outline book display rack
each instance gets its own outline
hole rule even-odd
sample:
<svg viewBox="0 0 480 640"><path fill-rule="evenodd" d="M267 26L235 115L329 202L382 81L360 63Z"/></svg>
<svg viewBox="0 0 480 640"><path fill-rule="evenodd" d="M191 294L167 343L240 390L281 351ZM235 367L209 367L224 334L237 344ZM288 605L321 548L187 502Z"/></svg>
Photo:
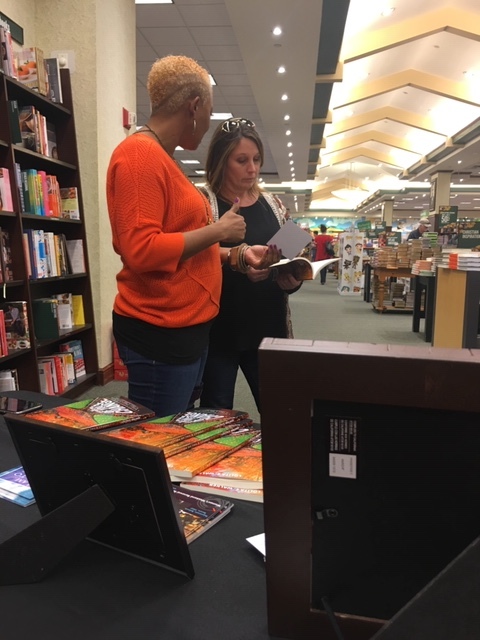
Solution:
<svg viewBox="0 0 480 640"><path fill-rule="evenodd" d="M0 208L0 228L8 233L12 262L6 279L2 258L3 298L2 307L8 310L9 301L24 302L23 325L30 341L8 344L8 351L2 350L0 360L0 370L15 369L18 380L18 388L33 391L42 390L38 367L40 358L48 357L62 350L61 345L72 340L80 341L83 348L85 372L67 385L55 391L59 396L74 397L95 384L98 367L90 276L88 272L88 257L70 77L68 70L61 70L62 103L56 103L12 78L0 73L0 166L8 171L11 191L11 206ZM81 297L85 323L68 329L61 329L52 337L39 339L35 334L34 301L66 293ZM78 208L74 216L62 210L62 193L65 189L75 194ZM66 249L73 245L80 247L86 268L80 271L72 265ZM55 139L54 152L48 142L53 135ZM28 110L38 117L26 118ZM34 244L40 238L39 245Z"/></svg>

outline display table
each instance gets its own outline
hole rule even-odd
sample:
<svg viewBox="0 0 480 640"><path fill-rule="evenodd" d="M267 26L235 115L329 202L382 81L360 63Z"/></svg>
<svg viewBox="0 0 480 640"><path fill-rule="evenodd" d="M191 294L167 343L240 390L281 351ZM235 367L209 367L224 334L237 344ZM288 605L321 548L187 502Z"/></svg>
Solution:
<svg viewBox="0 0 480 640"><path fill-rule="evenodd" d="M480 271L469 271L453 270L442 267L437 267L434 319L432 343L434 347L469 348L478 348L479 305L480 301Z"/></svg>
<svg viewBox="0 0 480 640"><path fill-rule="evenodd" d="M432 341L433 320L434 310L435 288L435 276L432 272L432 276L415 276L414 306L413 310L412 329L413 332L419 332L420 328L420 319L425 318L425 323L424 330L426 343ZM424 306L422 311L422 293L425 292Z"/></svg>
<svg viewBox="0 0 480 640"><path fill-rule="evenodd" d="M387 279L394 278L412 278L411 268L397 268L375 267L373 269L373 277L378 283L378 297L373 306L375 310L382 312L388 309L399 311L406 311L410 312L413 310L409 309L390 307L385 307L384 302L385 286Z"/></svg>
<svg viewBox="0 0 480 640"><path fill-rule="evenodd" d="M233 512L189 546L196 575L190 580L161 568L85 540L41 583L0 587L0 640L67 638L73 640L129 640L137 638L152 640L268 640L267 618L264 558L244 538L263 532L263 505L236 500ZM35 505L25 508L0 499L0 543L41 517ZM5 423L0 418L0 471L20 464ZM44 406L58 406L66 400L24 392L10 392L6 395L41 398Z"/></svg>

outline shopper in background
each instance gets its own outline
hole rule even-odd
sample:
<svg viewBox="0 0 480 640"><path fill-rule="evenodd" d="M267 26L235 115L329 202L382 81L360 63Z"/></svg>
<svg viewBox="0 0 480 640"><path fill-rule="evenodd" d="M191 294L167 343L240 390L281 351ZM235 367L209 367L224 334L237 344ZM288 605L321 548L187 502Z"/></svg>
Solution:
<svg viewBox="0 0 480 640"><path fill-rule="evenodd" d="M426 218L422 218L419 222L419 227L418 225L417 229L411 231L407 237L407 241L413 239L418 239L422 237L423 233L429 229L430 228L430 224L428 219Z"/></svg>
<svg viewBox="0 0 480 640"><path fill-rule="evenodd" d="M220 312L212 327L208 357L204 373L201 406L217 408L233 408L235 385L239 366L245 376L260 412L257 349L263 337L292 337L288 300L288 293L297 289L302 284L290 275L279 275L273 269L234 271L225 264L220 307ZM265 245L285 221L285 209L280 201L269 193L261 190L258 184L259 173L264 159L263 145L252 121L234 117L220 124L212 137L206 161L207 192L215 219L222 220L237 198L240 205L239 213L246 222L245 242ZM222 246L231 246L230 241L223 241Z"/></svg>
<svg viewBox="0 0 480 640"><path fill-rule="evenodd" d="M326 245L330 242L330 244L333 240L332 236L328 235L326 226L322 223L320 226L320 233L315 237L316 253L315 259L316 261L328 259L332 257L327 251ZM326 281L327 269L325 268L320 271L320 279L321 285L325 285Z"/></svg>
<svg viewBox="0 0 480 640"><path fill-rule="evenodd" d="M121 258L122 265L117 277L117 291L113 314L113 331L120 356L128 369L129 397L155 411L156 415L167 415L186 410L193 402L201 381L211 325L219 309L222 273L221 260L261 268L278 259L278 252L266 247L249 247L244 244L231 250L229 258L227 249L219 249L219 242L235 245L245 237L245 219L237 213L239 205L234 199L223 217L214 225L207 199L193 186L173 158L174 149L179 145L188 150L196 149L209 127L212 108L212 90L208 73L192 59L182 56L169 56L155 61L149 73L147 84L152 110L149 120L138 132L122 141L113 152L107 173L107 198L114 248Z"/></svg>

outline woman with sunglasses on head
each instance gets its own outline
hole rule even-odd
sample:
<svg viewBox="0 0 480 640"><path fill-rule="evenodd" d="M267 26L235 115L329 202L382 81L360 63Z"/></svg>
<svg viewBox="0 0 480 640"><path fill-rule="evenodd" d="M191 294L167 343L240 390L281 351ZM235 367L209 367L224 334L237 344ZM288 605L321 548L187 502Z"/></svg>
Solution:
<svg viewBox="0 0 480 640"><path fill-rule="evenodd" d="M289 274L279 274L268 268L257 270L224 265L220 312L213 324L210 336L209 351L203 379L203 388L200 404L205 407L220 408L233 408L235 386L239 366L245 376L259 410L258 348L263 337L292 337L287 293L297 290L301 284ZM240 206L239 213L245 219L246 225L245 243L266 244L285 221L286 211L281 202L269 193L260 189L258 179L264 156L263 144L252 121L234 117L219 125L214 133L209 147L206 164L207 185L205 189L211 203L214 219L222 220L237 198ZM231 246L230 241L222 241L222 246Z"/></svg>
<svg viewBox="0 0 480 640"><path fill-rule="evenodd" d="M211 324L219 309L222 276L221 261L228 260L260 268L278 258L278 253L265 247L250 247L244 244L231 250L220 249L219 243L228 242L233 246L245 237L245 221L237 212L239 204L233 202L220 221L214 224L207 199L190 182L173 158L174 150L179 145L188 150L196 150L209 127L212 108L212 90L208 73L192 59L182 56L170 56L155 61L150 71L147 83L152 112L147 124L119 144L112 154L107 175L107 198L114 248L123 263L117 277L117 291L113 314L113 331L121 358L127 366L129 383L129 398L146 406L162 416L184 411L192 404L201 381Z"/></svg>

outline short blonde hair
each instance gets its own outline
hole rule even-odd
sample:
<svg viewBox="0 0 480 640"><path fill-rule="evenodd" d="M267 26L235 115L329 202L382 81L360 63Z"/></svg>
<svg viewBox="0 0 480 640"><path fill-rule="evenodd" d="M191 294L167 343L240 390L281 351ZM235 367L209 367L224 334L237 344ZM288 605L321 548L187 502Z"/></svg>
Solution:
<svg viewBox="0 0 480 640"><path fill-rule="evenodd" d="M147 88L150 98L152 114L160 110L166 113L171 114L178 112L187 100L200 96L203 104L211 95L211 86L208 72L194 60L185 56L168 56L156 60L152 66L147 79Z"/></svg>

